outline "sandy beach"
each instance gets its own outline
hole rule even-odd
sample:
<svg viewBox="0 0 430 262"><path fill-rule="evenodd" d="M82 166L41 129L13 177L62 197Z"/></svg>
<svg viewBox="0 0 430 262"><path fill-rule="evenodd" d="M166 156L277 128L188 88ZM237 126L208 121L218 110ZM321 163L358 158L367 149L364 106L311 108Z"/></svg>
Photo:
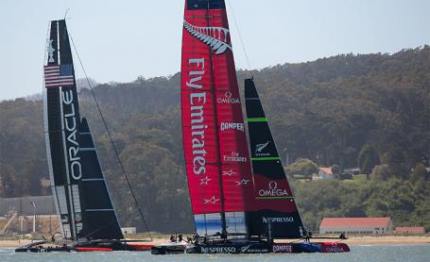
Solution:
<svg viewBox="0 0 430 262"><path fill-rule="evenodd" d="M31 242L30 240L19 240L21 241L15 240L0 240L0 248L15 248L19 246L24 245Z"/></svg>
<svg viewBox="0 0 430 262"><path fill-rule="evenodd" d="M430 235L424 236L354 236L342 241L347 244L352 246L357 245L409 245L426 244L430 244ZM24 245L31 242L30 240L0 240L0 248L13 248ZM325 241L332 241L337 242L341 240L336 239L331 240L315 238L311 240L314 242ZM153 243L157 243L167 242L169 239L154 239Z"/></svg>
<svg viewBox="0 0 430 262"><path fill-rule="evenodd" d="M424 236L368 236L356 237L352 237L344 241L346 243L350 245L387 245L410 244L430 244L430 235Z"/></svg>

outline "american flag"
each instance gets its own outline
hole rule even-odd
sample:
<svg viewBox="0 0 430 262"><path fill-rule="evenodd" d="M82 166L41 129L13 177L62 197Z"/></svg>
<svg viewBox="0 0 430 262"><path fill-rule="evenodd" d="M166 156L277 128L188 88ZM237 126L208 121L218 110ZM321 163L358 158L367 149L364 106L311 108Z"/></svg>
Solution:
<svg viewBox="0 0 430 262"><path fill-rule="evenodd" d="M62 86L73 85L74 83L73 68L71 64L66 64L68 65L49 65L44 67L45 85L47 88L50 87L57 87Z"/></svg>

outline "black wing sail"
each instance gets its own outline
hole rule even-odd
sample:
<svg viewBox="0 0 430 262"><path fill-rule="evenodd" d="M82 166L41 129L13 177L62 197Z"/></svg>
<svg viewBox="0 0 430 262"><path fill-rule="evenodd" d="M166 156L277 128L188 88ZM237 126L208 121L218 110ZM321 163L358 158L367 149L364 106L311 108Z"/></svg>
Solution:
<svg viewBox="0 0 430 262"><path fill-rule="evenodd" d="M111 200L109 192L99 162L94 142L86 119L83 117L81 124L79 133L80 137L80 153L82 164L82 170L83 176L81 180L81 184L83 215L83 229L78 236L93 239L122 239L123 235L114 209Z"/></svg>
<svg viewBox="0 0 430 262"><path fill-rule="evenodd" d="M82 228L82 213L79 192L79 180L81 176L81 163L79 153L78 135L79 113L72 56L65 22L65 20L51 21L47 50L47 60L44 67L45 87L45 128L48 158L53 194L56 200L57 210L60 215L63 234L66 239L77 240L77 234Z"/></svg>
<svg viewBox="0 0 430 262"><path fill-rule="evenodd" d="M248 221L251 235L264 235L268 233L269 223L271 224L271 235L275 238L298 238L303 236L304 232L303 225L295 203L295 201L286 176L273 138L260 100L256 89L252 79L245 79L245 94L248 128L250 143L251 156L253 171L253 176L255 187L255 197L254 201L256 211L249 214Z"/></svg>
<svg viewBox="0 0 430 262"><path fill-rule="evenodd" d="M62 232L66 239L75 240L88 237L94 238L114 239L123 238L104 182L95 183L83 180L89 178L104 179L101 171L95 151L91 153L81 150L82 143L86 146L94 144L90 135L86 120L80 121L79 107L71 49L66 24L64 20L51 21L47 50L46 63L44 67L45 89L44 113L47 154L53 194L55 199L58 214L60 215ZM109 209L105 213L92 211L95 209Z"/></svg>

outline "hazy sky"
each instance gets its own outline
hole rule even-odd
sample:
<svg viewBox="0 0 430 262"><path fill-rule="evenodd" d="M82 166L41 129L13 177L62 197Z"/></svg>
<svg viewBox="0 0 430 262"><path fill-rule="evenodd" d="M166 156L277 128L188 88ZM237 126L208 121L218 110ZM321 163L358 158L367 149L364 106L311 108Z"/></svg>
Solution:
<svg viewBox="0 0 430 262"><path fill-rule="evenodd" d="M98 82L123 82L135 80L139 76L150 77L172 75L180 70L180 49L184 0L0 0L0 100L30 95L42 91L42 69L47 31L49 20L64 17L65 11L70 8L67 22L70 31L77 45L88 74ZM236 20L253 68L260 68L286 62L290 63L307 61L343 53L354 53L395 52L405 48L411 48L430 43L430 1L426 0L227 0L231 28L237 68L248 68L234 19ZM75 58L75 66L78 79L83 76Z"/></svg>

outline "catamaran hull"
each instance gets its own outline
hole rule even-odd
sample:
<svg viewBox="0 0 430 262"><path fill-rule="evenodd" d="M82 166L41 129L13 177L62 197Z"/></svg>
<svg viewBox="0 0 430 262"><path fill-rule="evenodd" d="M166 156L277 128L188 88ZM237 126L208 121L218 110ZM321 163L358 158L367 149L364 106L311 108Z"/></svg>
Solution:
<svg viewBox="0 0 430 262"><path fill-rule="evenodd" d="M40 253L57 252L70 252L73 250L70 248L39 248L35 247L31 248L22 247L15 249L16 254L17 253Z"/></svg>
<svg viewBox="0 0 430 262"><path fill-rule="evenodd" d="M146 243L132 242L105 241L107 242L85 243L83 243L76 245L73 247L74 251L79 252L98 252L121 251L149 251L154 245Z"/></svg>
<svg viewBox="0 0 430 262"><path fill-rule="evenodd" d="M190 254L251 254L274 253L342 253L350 251L349 247L344 243L329 242L307 243L279 243L271 244L263 242L259 242L257 243L237 243L215 244L180 245L155 246L151 249L151 253L155 255L170 254L181 254L185 253Z"/></svg>
<svg viewBox="0 0 430 262"><path fill-rule="evenodd" d="M182 244L182 243L175 244L171 243L173 244L158 245L151 248L151 254L156 255L164 255L171 254L169 255L178 254L184 254L188 248L189 248L195 245Z"/></svg>
<svg viewBox="0 0 430 262"><path fill-rule="evenodd" d="M66 245L60 245L52 243L50 243L46 241L39 241L37 242L31 243L27 245L21 246L15 249L16 254L17 253L39 253L58 252L70 252L74 249L70 246Z"/></svg>
<svg viewBox="0 0 430 262"><path fill-rule="evenodd" d="M260 243L256 244L234 245L198 245L193 247L186 250L187 253L198 254L211 254L222 253L235 254L278 253L336 253L349 252L350 250L346 244L342 243L333 243L323 242L321 243L296 243L274 244Z"/></svg>
<svg viewBox="0 0 430 262"><path fill-rule="evenodd" d="M14 252L21 253L37 253L60 252L100 252L123 251L150 251L153 246L152 244L130 243L112 243L108 244L104 243L99 245L95 244L91 245L64 246L58 246L52 247L39 245L37 246L24 246L16 248ZM184 253L184 251L181 252Z"/></svg>

